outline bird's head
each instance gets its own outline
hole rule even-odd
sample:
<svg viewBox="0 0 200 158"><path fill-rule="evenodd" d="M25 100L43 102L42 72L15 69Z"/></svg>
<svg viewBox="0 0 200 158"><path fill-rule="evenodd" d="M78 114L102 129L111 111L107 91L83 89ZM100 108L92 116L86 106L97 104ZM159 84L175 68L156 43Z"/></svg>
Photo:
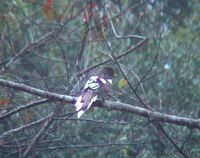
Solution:
<svg viewBox="0 0 200 158"><path fill-rule="evenodd" d="M100 71L102 72L100 72L102 76L106 79L111 79L117 76L116 72L115 71L112 67L105 67Z"/></svg>

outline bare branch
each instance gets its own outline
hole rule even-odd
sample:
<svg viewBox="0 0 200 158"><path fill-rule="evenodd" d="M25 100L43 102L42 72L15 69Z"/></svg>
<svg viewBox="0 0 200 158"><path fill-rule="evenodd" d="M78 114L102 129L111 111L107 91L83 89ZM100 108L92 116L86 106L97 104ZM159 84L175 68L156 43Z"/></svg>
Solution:
<svg viewBox="0 0 200 158"><path fill-rule="evenodd" d="M153 140L151 141L140 142L132 143L112 143L102 144L98 144L82 145L78 145L64 146L65 145L61 146L55 146L43 148L37 149L35 150L51 150L60 149L75 148L97 148L102 147L117 146L130 146L141 145L145 145L151 143L158 143L157 140Z"/></svg>
<svg viewBox="0 0 200 158"><path fill-rule="evenodd" d="M0 85L12 88L25 92L35 95L45 98L47 98L51 100L58 101L63 101L67 102L72 103L76 101L76 97L69 96L65 95L57 94L58 93L53 93L46 91L41 90L30 86L25 85L21 83L17 83L12 81L8 81L3 79L0 79Z"/></svg>
<svg viewBox="0 0 200 158"><path fill-rule="evenodd" d="M58 34L62 29L62 27L61 27L62 25L58 25L57 27L50 32L49 32L43 36L39 39L34 41L34 42L26 44L16 55L9 59L9 61L0 69L0 73L4 72L6 69L7 68L13 63L14 63L16 59L17 59L21 56L27 53L28 52L33 51L34 49L39 47L43 45L48 42Z"/></svg>
<svg viewBox="0 0 200 158"><path fill-rule="evenodd" d="M177 125L186 126L190 128L196 128L200 129L200 119L195 119L183 117L181 117L173 115L166 114L154 111L148 110L144 108L138 107L128 104L117 102L106 101L104 105L101 107L103 107L109 110L117 110L130 112L141 116L150 118L151 121L158 121L175 124Z"/></svg>
<svg viewBox="0 0 200 158"><path fill-rule="evenodd" d="M48 117L48 118L40 130L35 136L32 140L29 146L28 147L25 151L23 155L23 157L27 157L29 154L33 147L37 142L41 136L51 123L53 119L54 113L55 112L53 112L49 114Z"/></svg>
<svg viewBox="0 0 200 158"><path fill-rule="evenodd" d="M145 39L139 42L133 47L127 50L127 51L120 54L114 57L117 59L121 59L119 58L125 57L130 54L130 53L143 46L148 40L148 38ZM85 70L84 70L79 73L78 72L78 76L82 76L81 75L90 71L93 69L94 69L100 66L108 63L112 61L112 59L109 59L105 60L95 65L90 67Z"/></svg>
<svg viewBox="0 0 200 158"><path fill-rule="evenodd" d="M0 120L12 115L23 110L36 106L42 104L46 103L50 100L46 99L42 99L42 100L35 101L23 106L18 107L15 109L11 111L9 111L9 112L2 115L0 115Z"/></svg>
<svg viewBox="0 0 200 158"><path fill-rule="evenodd" d="M175 124L178 125L185 126L191 128L196 128L200 129L200 119L195 119L189 118L166 114L154 111L149 110L147 109L124 103L108 101L105 101L104 105L97 105L100 107L107 108L105 109L112 110L117 110L130 112L141 116L149 118L152 121L157 121ZM63 95L55 93L48 92L22 84L16 83L12 81L8 81L3 79L0 79L0 85L6 86L12 88L22 91L32 94L36 95L53 100L60 101L64 101L70 103L74 103L76 99L76 97L71 96L67 95Z"/></svg>
<svg viewBox="0 0 200 158"><path fill-rule="evenodd" d="M4 133L0 136L0 139L4 138L4 137L9 135L20 131L24 129L38 124L41 123L47 119L47 117L43 117L45 118L42 118L34 122L32 122L28 124L26 124L20 127L13 129L10 130Z"/></svg>
<svg viewBox="0 0 200 158"><path fill-rule="evenodd" d="M146 37L138 35L130 34L132 35L124 35L126 36L122 35L119 35L116 31L116 30L112 21L112 18L108 10L109 7L110 9L110 5L108 3L105 7L105 9L109 18L112 30L116 38L135 38L143 40L147 38Z"/></svg>

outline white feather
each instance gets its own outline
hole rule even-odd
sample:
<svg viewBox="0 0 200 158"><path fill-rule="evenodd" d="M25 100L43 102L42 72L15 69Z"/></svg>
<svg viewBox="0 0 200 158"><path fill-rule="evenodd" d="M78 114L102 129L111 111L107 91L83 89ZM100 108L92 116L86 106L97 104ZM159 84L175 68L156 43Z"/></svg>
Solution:
<svg viewBox="0 0 200 158"><path fill-rule="evenodd" d="M92 103L96 101L97 99L97 95L93 97L87 107L88 110L91 106L92 104Z"/></svg>
<svg viewBox="0 0 200 158"><path fill-rule="evenodd" d="M99 83L91 83L87 86L93 90L95 90L99 88Z"/></svg>
<svg viewBox="0 0 200 158"><path fill-rule="evenodd" d="M79 111L82 107L83 103L81 102L82 100L82 96L79 96L77 99L76 104L75 102L76 111Z"/></svg>
<svg viewBox="0 0 200 158"><path fill-rule="evenodd" d="M76 102L75 105L77 113L77 118L80 118L85 112L87 110L91 107L92 103L96 101L97 100L97 96L98 95L94 96L88 104L86 109L84 110L82 110L83 106L83 103L81 102L82 100L82 96L80 96L78 97ZM100 86L100 85L97 81L99 77L97 76L91 76L89 80L86 83L84 87L84 89L91 88L89 89L95 90L99 88ZM100 78L101 82L105 84L106 84L106 80L102 78Z"/></svg>
<svg viewBox="0 0 200 158"><path fill-rule="evenodd" d="M90 78L86 83L84 87L84 89L90 88L94 90L98 89L99 87L99 83L97 82L98 76L91 76Z"/></svg>
<svg viewBox="0 0 200 158"><path fill-rule="evenodd" d="M85 111L81 110L77 113L77 118L80 118L83 114Z"/></svg>
<svg viewBox="0 0 200 158"><path fill-rule="evenodd" d="M88 88L91 81L89 80L88 80L85 85L84 88L85 89L87 89Z"/></svg>
<svg viewBox="0 0 200 158"><path fill-rule="evenodd" d="M91 107L92 103L96 101L97 99L97 95L93 97L89 103L86 110L80 110L80 108L77 114L77 118L80 118L86 111L87 110ZM76 111L77 111L77 110L76 109Z"/></svg>
<svg viewBox="0 0 200 158"><path fill-rule="evenodd" d="M112 83L112 79L107 79L107 80L111 85Z"/></svg>
<svg viewBox="0 0 200 158"><path fill-rule="evenodd" d="M100 77L100 81L104 84L106 84L107 83L105 79L101 78Z"/></svg>
<svg viewBox="0 0 200 158"><path fill-rule="evenodd" d="M92 76L91 75L90 80L95 80L95 82L98 78L98 76Z"/></svg>

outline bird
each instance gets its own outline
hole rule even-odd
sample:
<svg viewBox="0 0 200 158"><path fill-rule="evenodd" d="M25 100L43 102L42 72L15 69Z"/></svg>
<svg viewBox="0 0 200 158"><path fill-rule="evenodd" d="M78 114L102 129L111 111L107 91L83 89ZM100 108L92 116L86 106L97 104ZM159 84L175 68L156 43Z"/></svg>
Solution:
<svg viewBox="0 0 200 158"><path fill-rule="evenodd" d="M77 99L75 105L76 110L77 114L77 118L80 118L91 106L97 99L100 94L104 94L110 90L111 88L113 78L117 75L112 67L106 66L108 67L104 67L97 75L92 75L87 81L83 89Z"/></svg>

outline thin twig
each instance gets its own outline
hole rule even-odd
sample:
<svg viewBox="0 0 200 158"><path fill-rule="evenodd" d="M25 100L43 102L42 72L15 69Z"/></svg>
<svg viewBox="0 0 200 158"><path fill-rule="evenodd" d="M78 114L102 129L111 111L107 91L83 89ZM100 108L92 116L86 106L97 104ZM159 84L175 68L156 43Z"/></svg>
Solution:
<svg viewBox="0 0 200 158"><path fill-rule="evenodd" d="M108 47L111 53L110 58L118 65L118 69L119 67L121 73L125 80L127 80L128 85L135 95L139 101L143 106L145 109L149 109L150 111L154 111L154 109L149 105L144 102L140 97L137 92L137 89L134 89L132 85L128 79L128 78L125 74L116 58L115 57L114 53L112 49L108 43L107 39L104 33L104 38L107 40L105 40ZM153 122L154 126L166 136L170 142L180 154L186 158L188 158L188 155L180 148L179 148L169 135L168 135L160 122ZM155 56L153 64L147 72L146 75L151 71L154 66L157 59L160 46L160 43L159 45L159 46L157 50L156 56ZM110 23L112 27L112 29L115 35L115 36L119 37L116 34L116 32L113 24L111 18L110 19ZM110 17L110 15L107 9L107 7L105 8L109 17ZM160 41L161 43L161 33L160 35ZM144 79L146 77L145 75Z"/></svg>
<svg viewBox="0 0 200 158"><path fill-rule="evenodd" d="M37 125L41 123L47 119L47 117L43 117L45 118L42 118L36 121L32 122L28 124L26 124L20 127L13 129L10 130L4 133L0 136L0 140L1 139L11 134L17 133L18 132L24 129L28 128L32 126Z"/></svg>
<svg viewBox="0 0 200 158"><path fill-rule="evenodd" d="M47 119L46 120L46 121L43 126L42 126L40 130L35 136L32 140L30 144L24 152L23 157L26 158L30 153L32 149L37 142L40 138L44 132L46 129L47 131L47 129L51 123L53 119L54 113L55 112L53 112L49 114Z"/></svg>
<svg viewBox="0 0 200 158"><path fill-rule="evenodd" d="M43 99L41 100L35 101L30 103L26 105L20 106L13 110L6 113L2 115L0 115L0 120L10 116L19 112L23 110L25 110L29 108L34 107L38 105L43 104L49 102L49 100L47 99Z"/></svg>

